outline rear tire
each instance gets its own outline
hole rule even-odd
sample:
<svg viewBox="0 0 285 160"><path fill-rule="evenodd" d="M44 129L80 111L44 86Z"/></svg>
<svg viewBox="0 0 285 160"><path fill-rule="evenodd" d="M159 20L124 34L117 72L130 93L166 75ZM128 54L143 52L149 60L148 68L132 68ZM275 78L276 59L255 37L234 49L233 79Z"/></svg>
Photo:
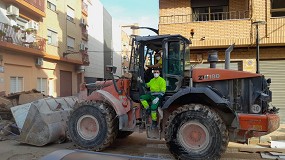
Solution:
<svg viewBox="0 0 285 160"><path fill-rule="evenodd" d="M225 152L229 141L228 132L226 127L223 121L218 114L213 110L206 106L199 104L189 104L178 108L174 111L170 115L166 124L165 135L165 139L168 147L171 153L178 159L186 160L187 159L218 159L222 156L220 155Z"/></svg>
<svg viewBox="0 0 285 160"><path fill-rule="evenodd" d="M116 117L116 113L112 107L107 104L102 103L88 102L83 102L78 108L74 110L74 111L69 118L68 125L68 129L69 135L73 142L80 147L89 150L100 151L111 145L116 137L117 136L118 120Z"/></svg>

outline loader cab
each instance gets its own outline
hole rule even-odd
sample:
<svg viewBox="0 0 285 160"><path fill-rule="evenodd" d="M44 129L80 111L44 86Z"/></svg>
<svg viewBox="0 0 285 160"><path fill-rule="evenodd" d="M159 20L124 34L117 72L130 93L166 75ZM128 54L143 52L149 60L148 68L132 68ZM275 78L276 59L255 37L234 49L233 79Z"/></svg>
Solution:
<svg viewBox="0 0 285 160"><path fill-rule="evenodd" d="M163 57L163 68L162 75L163 77L166 81L167 88L167 92L176 92L181 88L183 81L184 77L185 63L185 59L186 49L189 45L184 41L180 39L175 37L176 38L169 38L164 40L163 43L164 54Z"/></svg>
<svg viewBox="0 0 285 160"><path fill-rule="evenodd" d="M132 74L131 91L131 98L139 103L139 96L146 93L147 91L143 86L143 85L137 82L137 78L141 77L144 83L148 83L153 76L152 72L154 68L147 68L146 65L152 65L156 63L155 54L157 52L162 51L162 65L161 72L160 76L166 80L167 86L167 94L173 94L177 92L181 88L183 81L184 77L185 59L186 50L191 42L183 36L179 35L161 35L157 36L153 36L141 37L138 36L133 39L132 45L132 49L129 69Z"/></svg>

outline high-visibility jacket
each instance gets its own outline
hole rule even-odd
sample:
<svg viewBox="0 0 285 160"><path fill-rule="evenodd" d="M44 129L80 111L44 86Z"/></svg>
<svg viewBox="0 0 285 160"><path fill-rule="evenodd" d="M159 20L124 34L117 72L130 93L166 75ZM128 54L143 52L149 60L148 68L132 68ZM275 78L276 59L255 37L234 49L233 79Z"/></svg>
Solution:
<svg viewBox="0 0 285 160"><path fill-rule="evenodd" d="M157 63L159 64L159 68L162 68L162 59L161 57Z"/></svg>
<svg viewBox="0 0 285 160"><path fill-rule="evenodd" d="M150 86L150 91L153 92L158 92L165 93L166 89L166 82L163 78L159 76L160 77L154 78L153 78L146 84L149 88Z"/></svg>

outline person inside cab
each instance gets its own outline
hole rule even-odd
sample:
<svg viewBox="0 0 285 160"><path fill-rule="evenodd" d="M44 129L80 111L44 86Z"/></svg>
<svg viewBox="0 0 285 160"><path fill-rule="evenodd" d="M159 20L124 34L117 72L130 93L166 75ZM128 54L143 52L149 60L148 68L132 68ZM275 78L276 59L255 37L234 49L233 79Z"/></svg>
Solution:
<svg viewBox="0 0 285 160"><path fill-rule="evenodd" d="M166 89L166 82L161 76L160 78L160 73L159 69L154 69L153 72L154 78L152 78L147 84L146 82L146 87L149 87L151 92L144 95L141 95L140 98L141 103L146 110L150 111L152 121L152 125L151 128L153 129L157 127L157 109L161 101L161 99L165 93ZM141 83L143 83L142 79L139 76L138 81ZM149 101L151 101L151 104L149 104Z"/></svg>
<svg viewBox="0 0 285 160"><path fill-rule="evenodd" d="M155 56L155 62L157 62L153 65L146 65L147 68L157 68L161 69L162 67L162 54L161 56L162 51L158 51L160 52L156 52L154 56Z"/></svg>

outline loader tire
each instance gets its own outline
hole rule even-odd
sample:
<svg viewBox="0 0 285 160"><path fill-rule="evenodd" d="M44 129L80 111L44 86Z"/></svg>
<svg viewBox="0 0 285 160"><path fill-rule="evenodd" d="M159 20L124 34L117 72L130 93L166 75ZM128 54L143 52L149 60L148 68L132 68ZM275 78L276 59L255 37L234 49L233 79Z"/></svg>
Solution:
<svg viewBox="0 0 285 160"><path fill-rule="evenodd" d="M133 131L119 131L117 137L118 138L122 139L127 137L133 133Z"/></svg>
<svg viewBox="0 0 285 160"><path fill-rule="evenodd" d="M219 115L215 111L211 109L207 106L200 104L189 104L180 107L173 111L169 117L165 127L165 139L168 147L171 153L178 159L185 160L191 159L195 160L200 159L211 159L211 160L220 158L221 154L225 152L229 141L228 131L223 121Z"/></svg>
<svg viewBox="0 0 285 160"><path fill-rule="evenodd" d="M72 141L81 148L84 149L96 151L100 151L111 145L117 136L118 130L118 118L116 118L116 113L112 107L107 104L95 102L83 102L80 107L73 111L69 118L68 125L68 129L69 135Z"/></svg>

